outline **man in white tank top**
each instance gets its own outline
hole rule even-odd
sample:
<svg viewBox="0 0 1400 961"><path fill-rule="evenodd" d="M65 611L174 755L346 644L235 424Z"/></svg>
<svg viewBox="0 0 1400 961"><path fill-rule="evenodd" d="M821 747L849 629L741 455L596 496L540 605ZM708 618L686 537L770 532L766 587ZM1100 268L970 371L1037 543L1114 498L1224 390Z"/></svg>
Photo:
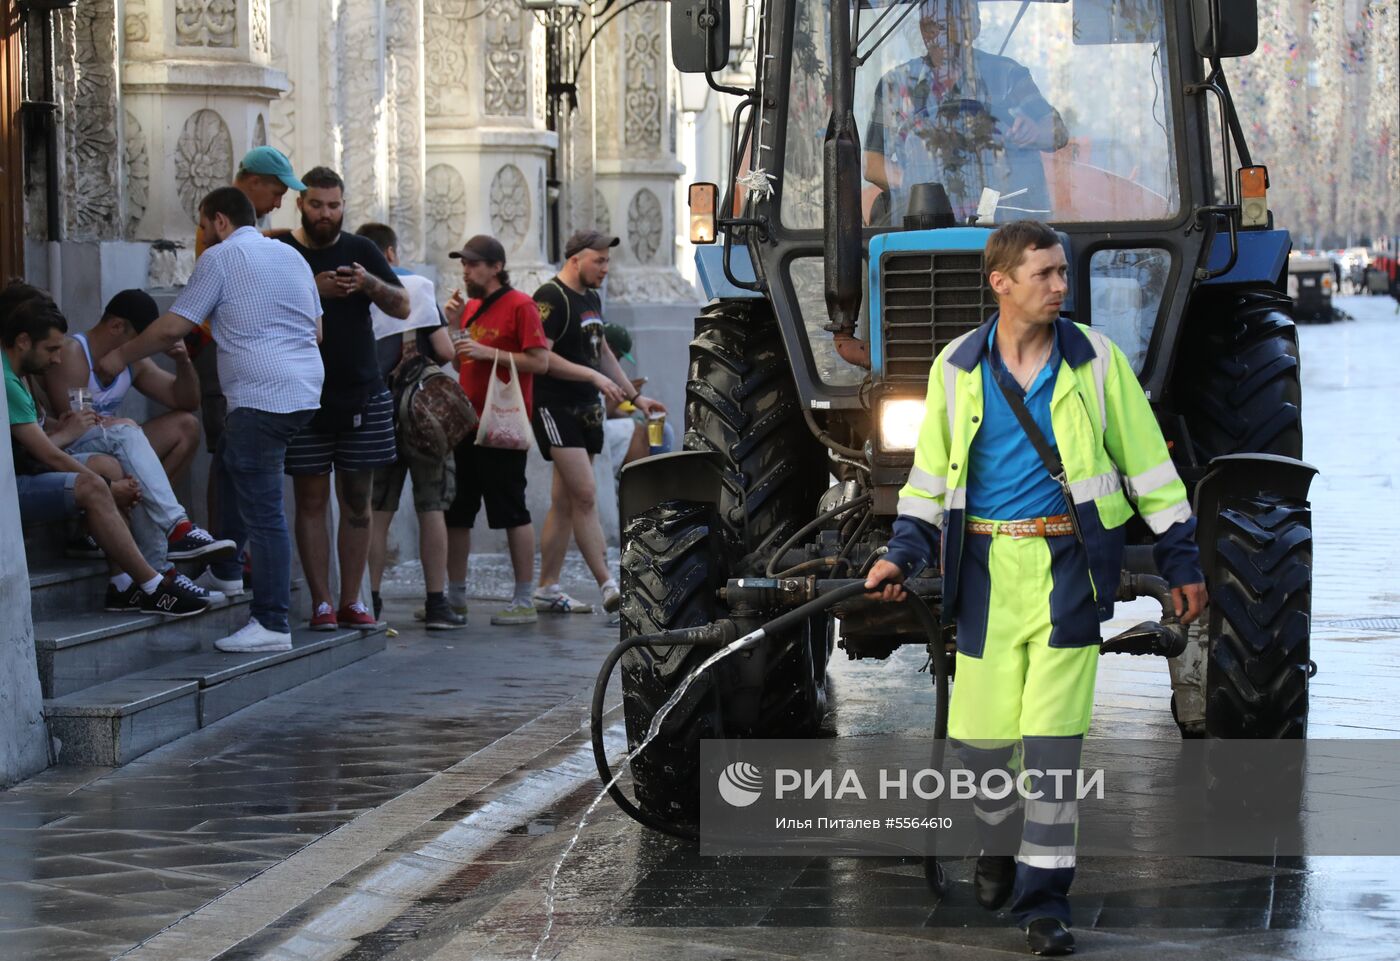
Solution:
<svg viewBox="0 0 1400 961"><path fill-rule="evenodd" d="M200 405L200 382L184 345L178 344L165 353L174 361L175 373L163 369L150 358L140 360L122 372L112 383L102 388L91 371L99 359L133 339L160 315L159 307L146 291L130 288L115 295L106 306L102 318L90 330L70 336L65 343L60 363L46 373L43 384L54 414L60 417L70 409L69 389L82 387L89 391L94 411L105 417L114 417L127 393L134 386L139 393L169 409L140 425L172 483L178 480L189 466L200 442L200 423L195 413Z"/></svg>

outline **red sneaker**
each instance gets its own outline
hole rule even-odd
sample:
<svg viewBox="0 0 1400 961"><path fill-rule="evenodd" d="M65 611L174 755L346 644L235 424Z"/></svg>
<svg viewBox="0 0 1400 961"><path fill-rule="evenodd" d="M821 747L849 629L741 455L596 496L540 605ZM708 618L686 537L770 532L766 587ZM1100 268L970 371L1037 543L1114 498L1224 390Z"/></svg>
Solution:
<svg viewBox="0 0 1400 961"><path fill-rule="evenodd" d="M316 606L309 624L310 630L321 631L335 631L339 627L337 615L328 602L322 602Z"/></svg>
<svg viewBox="0 0 1400 961"><path fill-rule="evenodd" d="M341 608L335 615L339 627L372 630L385 626L384 622L378 621L369 610L358 601Z"/></svg>

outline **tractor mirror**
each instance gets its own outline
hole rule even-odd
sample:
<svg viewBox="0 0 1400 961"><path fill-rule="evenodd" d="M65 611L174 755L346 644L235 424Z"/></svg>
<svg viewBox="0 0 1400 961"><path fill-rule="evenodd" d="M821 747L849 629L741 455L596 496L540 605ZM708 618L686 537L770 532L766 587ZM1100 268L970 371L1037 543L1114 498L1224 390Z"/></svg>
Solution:
<svg viewBox="0 0 1400 961"><path fill-rule="evenodd" d="M708 70L718 71L727 65L729 50L729 19L728 0L674 0L671 4L671 52L675 68L681 73L704 73Z"/></svg>
<svg viewBox="0 0 1400 961"><path fill-rule="evenodd" d="M718 186L713 183L691 183L688 193L688 204L690 211L690 240L692 244L713 244L716 240L716 212L718 204Z"/></svg>
<svg viewBox="0 0 1400 961"><path fill-rule="evenodd" d="M1197 53L1204 59L1230 58L1248 56L1255 51L1258 41L1258 16L1256 0L1191 0L1191 9L1194 31L1194 43Z"/></svg>

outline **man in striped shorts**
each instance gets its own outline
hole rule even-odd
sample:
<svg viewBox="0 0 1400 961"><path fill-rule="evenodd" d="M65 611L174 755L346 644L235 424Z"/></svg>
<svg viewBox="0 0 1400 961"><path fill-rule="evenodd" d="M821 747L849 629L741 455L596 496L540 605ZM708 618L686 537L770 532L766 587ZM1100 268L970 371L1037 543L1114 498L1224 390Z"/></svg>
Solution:
<svg viewBox="0 0 1400 961"><path fill-rule="evenodd" d="M340 627L373 628L380 624L359 597L366 569L371 537L372 472L395 462L397 453L391 398L380 373L370 310L371 303L390 316L405 320L410 312L410 298L378 247L366 238L343 232L344 184L338 174L326 167L315 167L302 178L306 188L297 199L302 225L279 239L296 249L306 260L316 280L324 318L324 337L320 348L326 373L319 412L288 446L285 471L294 478L296 540L312 601L311 629L332 631ZM335 490L340 514L337 537L340 580L339 605L332 606L329 579L330 541L327 526L331 468L336 472Z"/></svg>

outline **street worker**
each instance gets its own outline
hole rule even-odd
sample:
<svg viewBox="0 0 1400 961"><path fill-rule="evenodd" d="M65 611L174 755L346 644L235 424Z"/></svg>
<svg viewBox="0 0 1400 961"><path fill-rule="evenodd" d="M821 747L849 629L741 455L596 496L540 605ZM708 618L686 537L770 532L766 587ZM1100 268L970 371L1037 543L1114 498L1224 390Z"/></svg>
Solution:
<svg viewBox="0 0 1400 961"><path fill-rule="evenodd" d="M901 583L941 557L944 620L956 626L957 655L947 734L980 784L986 771L1006 769L1019 744L1025 770L1075 769L1092 710L1101 621L1110 617L1120 575L1126 525L1135 506L1155 536L1155 565L1170 585L1182 623L1195 621L1207 602L1189 502L1143 390L1124 354L1106 336L1057 316L1067 291L1067 260L1056 233L1043 223L1022 220L997 229L985 247L985 271L999 308L985 324L949 344L933 362L912 471L901 492L888 553L871 570L866 586L888 601L903 598ZM975 798L981 846L973 883L979 903L993 911L1007 902L1035 954L1065 954L1073 950L1068 892L1074 875L1077 804L1055 793L1057 779L1040 778L1040 800Z"/></svg>

